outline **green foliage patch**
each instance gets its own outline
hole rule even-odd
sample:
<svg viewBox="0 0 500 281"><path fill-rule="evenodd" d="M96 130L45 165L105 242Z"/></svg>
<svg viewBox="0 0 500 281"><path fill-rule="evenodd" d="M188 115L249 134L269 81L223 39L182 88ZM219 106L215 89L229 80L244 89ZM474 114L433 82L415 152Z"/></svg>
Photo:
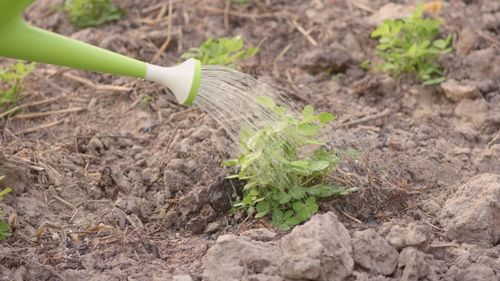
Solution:
<svg viewBox="0 0 500 281"><path fill-rule="evenodd" d="M11 236L10 229L10 227L8 223L2 220L0 220L0 240L4 239L3 238ZM3 199L11 190L10 188L6 188L6 189L0 191L0 201L4 200ZM0 217L4 216L5 214L0 208ZM0 176L0 182L4 177L5 176Z"/></svg>
<svg viewBox="0 0 500 281"><path fill-rule="evenodd" d="M124 11L116 7L111 0L66 0L63 5L63 9L66 13L70 22L76 26L82 28L101 25L102 24L119 19L124 15Z"/></svg>
<svg viewBox="0 0 500 281"><path fill-rule="evenodd" d="M335 120L335 116L329 113L323 112L315 114L312 106L306 106L299 118L294 117L282 107L275 104L273 100L264 96L259 96L258 101L280 120L255 131L242 129L240 133L239 154L236 159L225 161L224 166L234 166L238 169L238 173L228 177L246 181L243 191L243 195L234 205L234 209L244 209L250 217L260 218L271 214L272 223L282 229L286 229L305 221L318 211L317 198L348 194L354 190L329 184L325 180L341 159L341 155L324 148L324 143L319 136L322 129L329 123Z"/></svg>
<svg viewBox="0 0 500 281"><path fill-rule="evenodd" d="M407 18L400 20L387 19L371 33L371 37L378 38L379 43L377 47L377 53L385 61L381 67L382 71L388 71L397 76L403 73L414 73L425 85L438 84L445 80L443 68L439 65L437 61L440 55L451 52L451 35L443 39L438 39L440 24L440 20L424 17L424 5L420 4L415 10L412 15Z"/></svg>
<svg viewBox="0 0 500 281"><path fill-rule="evenodd" d="M239 36L229 38L219 38L215 39L211 38L202 43L200 47L192 48L181 56L183 59L194 58L200 60L203 65L219 65L233 67L237 66L241 61L254 56L258 53L259 49L255 47L244 48L245 43L243 38Z"/></svg>
<svg viewBox="0 0 500 281"><path fill-rule="evenodd" d="M17 62L8 68L2 69L0 67L0 110L4 110L9 108L17 103L20 97L19 93L20 91L22 82L26 75L28 75L34 68L34 64L30 63Z"/></svg>

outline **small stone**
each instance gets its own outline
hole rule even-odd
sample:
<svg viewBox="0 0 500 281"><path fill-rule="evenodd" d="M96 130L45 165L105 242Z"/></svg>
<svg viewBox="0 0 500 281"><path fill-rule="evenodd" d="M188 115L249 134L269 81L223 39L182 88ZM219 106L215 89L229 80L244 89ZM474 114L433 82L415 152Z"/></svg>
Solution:
<svg viewBox="0 0 500 281"><path fill-rule="evenodd" d="M430 264L432 263L433 259L432 255L428 255L424 253L413 247L408 247L403 250L400 254L398 265L398 267L403 268L403 272L400 281L414 281L423 280L420 278L427 278L424 280L437 280L436 274L431 268Z"/></svg>
<svg viewBox="0 0 500 281"><path fill-rule="evenodd" d="M147 203L145 199L143 198L130 195L131 196L123 196L117 199L115 203L115 206L119 208L128 214L133 214L140 215L141 213L141 206Z"/></svg>
<svg viewBox="0 0 500 281"><path fill-rule="evenodd" d="M212 234L220 230L222 226L220 222L218 221L214 221L216 222L209 223L206 227L204 231L204 233L208 234Z"/></svg>
<svg viewBox="0 0 500 281"><path fill-rule="evenodd" d="M156 170L155 172L155 169L150 168L146 168L142 170L142 178L144 182L145 183L150 185L151 184L155 181L157 180L158 174Z"/></svg>
<svg viewBox="0 0 500 281"><path fill-rule="evenodd" d="M465 26L460 32L458 37L458 41L456 44L455 48L458 54L463 55L468 53L473 49L475 45L478 40L476 32L469 26Z"/></svg>
<svg viewBox="0 0 500 281"><path fill-rule="evenodd" d="M0 181L0 191L8 187L12 189L12 195L19 195L24 192L26 186L29 186L29 171L21 164L11 160L7 158L0 152L0 176L4 176Z"/></svg>
<svg viewBox="0 0 500 281"><path fill-rule="evenodd" d="M386 237L387 241L394 247L399 250L403 248L408 246L421 247L427 244L429 237L429 230L427 226L415 223L411 223L406 227L396 225L392 226Z"/></svg>
<svg viewBox="0 0 500 281"><path fill-rule="evenodd" d="M202 233L207 225L207 221L203 218L200 216L196 217L195 217L188 222L186 226L186 229L190 231L194 234L198 234Z"/></svg>
<svg viewBox="0 0 500 281"><path fill-rule="evenodd" d="M175 281L193 281L193 280L190 275L175 275L172 280Z"/></svg>
<svg viewBox="0 0 500 281"><path fill-rule="evenodd" d="M473 162L474 165L478 171L483 172L497 173L500 174L500 167L499 163L500 155L500 144L494 144L484 148L478 148L479 152L475 158Z"/></svg>
<svg viewBox="0 0 500 281"><path fill-rule="evenodd" d="M309 72L313 74L317 74L328 70L332 73L337 73L347 68L348 64L351 60L350 54L338 46L337 48L316 48L302 53L295 59L294 63Z"/></svg>
<svg viewBox="0 0 500 281"><path fill-rule="evenodd" d="M460 101L456 107L455 106L454 114L460 117L465 121L470 122L476 127L480 127L482 125L488 120L488 116L489 110L487 102L483 99L469 100L471 99L465 99Z"/></svg>
<svg viewBox="0 0 500 281"><path fill-rule="evenodd" d="M89 142L87 146L87 150L91 152L94 152L98 154L102 152L104 148L104 146L102 142L96 137L92 137Z"/></svg>
<svg viewBox="0 0 500 281"><path fill-rule="evenodd" d="M471 99L476 98L480 96L479 92L476 86L470 82L459 82L453 79L450 79L440 84L447 98L455 102L458 102L464 99Z"/></svg>

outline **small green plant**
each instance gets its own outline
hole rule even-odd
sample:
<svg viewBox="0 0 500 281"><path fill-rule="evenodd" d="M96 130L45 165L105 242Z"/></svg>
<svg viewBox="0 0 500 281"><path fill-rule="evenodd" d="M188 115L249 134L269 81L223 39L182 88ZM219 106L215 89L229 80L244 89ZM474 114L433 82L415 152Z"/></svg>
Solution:
<svg viewBox="0 0 500 281"><path fill-rule="evenodd" d="M66 13L70 22L78 27L83 28L100 25L120 18L125 13L113 4L111 0L66 0L63 5L63 9Z"/></svg>
<svg viewBox="0 0 500 281"><path fill-rule="evenodd" d="M269 124L256 131L241 129L240 134L239 155L236 159L225 161L222 165L238 167L238 173L228 177L246 181L243 191L243 195L234 205L234 209L245 209L248 215L259 219L271 213L272 223L283 229L287 229L308 219L318 211L317 198L348 194L353 190L339 187L324 182L340 161L341 156L324 148L324 143L319 137L321 129L335 119L334 115L325 112L314 114L313 106L306 106L303 110L300 118L296 118L281 107L275 104L273 100L267 97L259 96L258 101L280 120L275 123Z"/></svg>
<svg viewBox="0 0 500 281"><path fill-rule="evenodd" d="M194 58L199 59L203 65L221 65L234 67L245 59L253 57L258 53L259 49L255 47L244 48L244 42L243 37L237 36L230 38L221 38L215 39L211 38L202 43L200 47L196 48L192 48L181 56L183 59Z"/></svg>
<svg viewBox="0 0 500 281"><path fill-rule="evenodd" d="M10 231L10 227L8 223L2 220L0 220L0 240L11 235ZM0 201L4 200L3 199L11 190L10 188L6 188L6 189L0 191ZM0 217L4 216L5 214L0 208ZM4 177L5 176L0 176L0 182Z"/></svg>
<svg viewBox="0 0 500 281"><path fill-rule="evenodd" d="M151 104L154 101L154 97L153 97L149 95L145 95L140 98L139 102L141 106L147 106Z"/></svg>
<svg viewBox="0 0 500 281"><path fill-rule="evenodd" d="M443 54L451 52L451 35L444 39L436 39L439 33L440 21L436 19L428 18L423 17L424 9L424 5L420 4L415 10L412 15L407 18L400 20L387 19L375 30L371 33L371 37L380 39L377 47L378 55L385 61L381 67L383 71L388 71L397 76L403 73L414 73L425 85L438 84L445 80L443 69L437 62L438 57Z"/></svg>
<svg viewBox="0 0 500 281"><path fill-rule="evenodd" d="M250 1L248 0L231 0L231 2L237 5L245 5L250 4Z"/></svg>
<svg viewBox="0 0 500 281"><path fill-rule="evenodd" d="M4 110L17 103L20 97L19 93L20 91L22 82L26 75L30 73L34 69L34 64L30 63L17 62L8 68L4 69L0 69L0 110Z"/></svg>

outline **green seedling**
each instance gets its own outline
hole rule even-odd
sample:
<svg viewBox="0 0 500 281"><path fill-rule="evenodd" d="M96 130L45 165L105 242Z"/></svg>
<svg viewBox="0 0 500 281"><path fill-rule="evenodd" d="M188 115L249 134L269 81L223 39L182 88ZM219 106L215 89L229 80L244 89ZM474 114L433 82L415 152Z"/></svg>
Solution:
<svg viewBox="0 0 500 281"><path fill-rule="evenodd" d="M250 4L250 1L248 0L231 0L231 2L237 5L245 5Z"/></svg>
<svg viewBox="0 0 500 281"><path fill-rule="evenodd" d="M429 18L423 18L424 9L424 5L420 4L415 10L412 15L407 18L400 20L387 19L375 30L371 33L371 37L378 38L379 42L377 49L377 54L386 61L381 66L381 70L390 72L396 76L405 73L413 73L426 85L439 84L445 80L443 68L436 62L440 55L448 53L452 51L451 45L451 35L444 39L438 39L440 24L440 20Z"/></svg>
<svg viewBox="0 0 500 281"><path fill-rule="evenodd" d="M229 166L234 166L238 169L238 173L228 177L246 181L242 197L238 199L234 205L234 209L244 209L250 217L260 218L271 214L272 223L282 229L287 229L305 221L318 211L317 199L337 195L345 195L354 190L336 186L326 182L327 178L340 161L341 155L323 148L325 143L319 137L322 129L335 119L334 115L324 112L315 114L312 106L307 106L303 109L301 117L297 118L287 112L283 107L276 105L272 99L259 95L258 100L260 104L268 109L270 113L277 117L278 121L263 127L256 131L242 129L240 133L239 154L237 159L225 161L222 165Z"/></svg>
<svg viewBox="0 0 500 281"><path fill-rule="evenodd" d="M371 60L367 59L363 61L359 64L359 66L362 70L366 71L370 70L371 66Z"/></svg>
<svg viewBox="0 0 500 281"><path fill-rule="evenodd" d="M9 108L17 103L20 97L19 92L20 94L21 85L23 80L34 68L34 64L30 63L17 62L8 68L4 69L0 69L0 110L4 110Z"/></svg>
<svg viewBox="0 0 500 281"><path fill-rule="evenodd" d="M237 36L230 38L221 38L215 39L211 38L207 40L197 48L192 48L181 56L184 59L194 58L200 60L203 65L220 65L234 67L245 59L253 57L258 53L259 49L255 47L244 48L244 42L243 37Z"/></svg>
<svg viewBox="0 0 500 281"><path fill-rule="evenodd" d="M11 236L10 229L10 227L8 223L2 220L0 220L0 240L4 239L3 238ZM13 191L9 188L7 188L5 189L0 191L0 201L2 201L5 196L10 192ZM4 216L5 214L0 208L0 217ZM0 181L3 180L4 176L0 176Z"/></svg>
<svg viewBox="0 0 500 281"><path fill-rule="evenodd" d="M102 24L119 19L125 13L113 4L111 0L66 0L63 5L63 9L66 13L70 22L76 26L82 28L101 25Z"/></svg>

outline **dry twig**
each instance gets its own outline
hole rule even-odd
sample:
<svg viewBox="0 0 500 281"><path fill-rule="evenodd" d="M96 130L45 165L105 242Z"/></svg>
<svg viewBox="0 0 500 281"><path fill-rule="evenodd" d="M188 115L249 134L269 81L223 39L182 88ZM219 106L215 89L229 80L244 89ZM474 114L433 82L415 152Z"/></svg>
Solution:
<svg viewBox="0 0 500 281"><path fill-rule="evenodd" d="M70 113L79 112L85 110L85 108L75 107L73 108L69 108L61 110L50 111L44 112L39 112L16 115L13 119L32 119L36 118L49 116L54 115Z"/></svg>
<svg viewBox="0 0 500 281"><path fill-rule="evenodd" d="M17 135L24 134L32 133L37 131L47 129L51 127L56 126L63 123L65 121L61 120L57 120L59 121L56 121L44 124L30 128L26 129L16 133Z"/></svg>
<svg viewBox="0 0 500 281"><path fill-rule="evenodd" d="M318 44L316 40L309 35L310 31L306 31L296 20L292 20L291 23L308 41L312 46L317 46Z"/></svg>
<svg viewBox="0 0 500 281"><path fill-rule="evenodd" d="M167 38L155 55L152 60L152 63L154 63L158 60L168 47L170 43L172 34L172 29L173 9L173 1L169 0L168 7L168 21L167 34Z"/></svg>

